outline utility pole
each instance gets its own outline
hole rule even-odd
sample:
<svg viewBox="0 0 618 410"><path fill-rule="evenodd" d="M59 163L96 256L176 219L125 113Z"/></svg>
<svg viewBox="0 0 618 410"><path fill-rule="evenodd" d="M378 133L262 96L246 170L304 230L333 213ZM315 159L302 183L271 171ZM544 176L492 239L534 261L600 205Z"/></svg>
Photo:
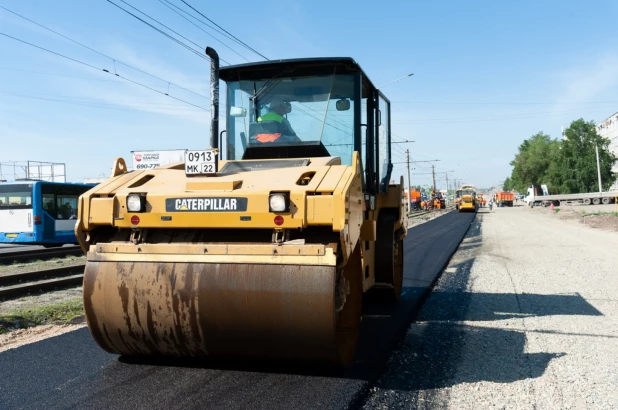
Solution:
<svg viewBox="0 0 618 410"><path fill-rule="evenodd" d="M410 170L409 151L409 149L406 149L406 163L407 167L408 185L408 190L407 194L408 198L408 212L411 212L410 206L411 202L411 187Z"/></svg>
<svg viewBox="0 0 618 410"><path fill-rule="evenodd" d="M406 149L406 163L407 167L408 185L408 191L412 190L411 189L411 185L410 170L409 151L410 150Z"/></svg>
<svg viewBox="0 0 618 410"><path fill-rule="evenodd" d="M447 195L449 195L449 188L448 173L444 174L446 175L446 183L447 191Z"/></svg>
<svg viewBox="0 0 618 410"><path fill-rule="evenodd" d="M596 155L597 169L598 175L599 193L602 193L602 186L601 177L600 166L598 148L598 144L595 144Z"/></svg>
<svg viewBox="0 0 618 410"><path fill-rule="evenodd" d="M435 174L435 167L432 163L432 172L433 186L433 190L434 194L436 193L436 189Z"/></svg>

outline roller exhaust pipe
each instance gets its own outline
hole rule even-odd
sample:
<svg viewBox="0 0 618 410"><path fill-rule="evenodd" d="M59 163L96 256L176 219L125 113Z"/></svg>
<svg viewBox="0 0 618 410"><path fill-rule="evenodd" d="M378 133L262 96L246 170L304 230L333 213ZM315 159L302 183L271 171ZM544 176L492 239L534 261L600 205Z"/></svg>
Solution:
<svg viewBox="0 0 618 410"><path fill-rule="evenodd" d="M211 105L211 129L210 144L211 148L219 149L218 139L219 131L219 121L218 123L219 115L219 57L217 52L212 47L207 47L205 52L211 59L210 79Z"/></svg>

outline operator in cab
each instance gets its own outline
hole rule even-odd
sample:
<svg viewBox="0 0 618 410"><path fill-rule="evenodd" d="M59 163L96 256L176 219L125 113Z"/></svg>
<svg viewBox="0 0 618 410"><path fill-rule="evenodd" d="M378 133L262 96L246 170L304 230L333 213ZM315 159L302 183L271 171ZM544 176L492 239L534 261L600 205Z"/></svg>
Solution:
<svg viewBox="0 0 618 410"><path fill-rule="evenodd" d="M298 139L288 120L283 116L291 112L291 104L275 96L270 102L269 107L269 112L261 116L257 119L258 123L272 123L277 124L278 132L266 134L261 134L256 137L256 140L260 142L272 142L277 140L280 136L292 137L296 140Z"/></svg>

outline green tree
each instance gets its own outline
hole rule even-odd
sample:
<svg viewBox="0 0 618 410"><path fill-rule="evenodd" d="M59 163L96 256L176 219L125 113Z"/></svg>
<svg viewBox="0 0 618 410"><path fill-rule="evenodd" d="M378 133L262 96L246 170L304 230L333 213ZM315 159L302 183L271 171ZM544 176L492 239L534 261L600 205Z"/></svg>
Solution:
<svg viewBox="0 0 618 410"><path fill-rule="evenodd" d="M585 122L582 118L572 122L565 132L565 138L554 156L554 162L550 168L549 173L552 184L562 193L581 193L598 191L598 179L595 146L598 146L599 160L603 190L607 190L616 178L616 174L612 172L612 167L618 158L609 150L610 141L598 135L594 121Z"/></svg>
<svg viewBox="0 0 618 410"><path fill-rule="evenodd" d="M509 191L513 190L513 184L510 178L508 177L507 176L503 183L503 191Z"/></svg>
<svg viewBox="0 0 618 410"><path fill-rule="evenodd" d="M510 180L511 188L523 192L525 192L530 185L535 184L547 183L552 185L552 181L549 181L549 172L550 166L555 159L556 152L560 142L556 140L552 140L549 135L539 132L523 142L519 147L518 152L513 160L510 164L513 168Z"/></svg>

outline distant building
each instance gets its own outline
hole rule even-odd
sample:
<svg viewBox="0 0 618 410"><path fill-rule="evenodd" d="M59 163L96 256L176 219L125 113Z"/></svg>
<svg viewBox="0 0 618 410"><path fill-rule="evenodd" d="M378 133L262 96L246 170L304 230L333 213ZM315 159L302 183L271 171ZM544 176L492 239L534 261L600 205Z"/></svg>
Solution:
<svg viewBox="0 0 618 410"><path fill-rule="evenodd" d="M613 153L618 157L618 112L608 118L597 125L596 129L598 134L606 139L610 140L610 148ZM611 191L618 191L618 181L617 179L610 188ZM613 171L618 174L618 164L614 164Z"/></svg>

